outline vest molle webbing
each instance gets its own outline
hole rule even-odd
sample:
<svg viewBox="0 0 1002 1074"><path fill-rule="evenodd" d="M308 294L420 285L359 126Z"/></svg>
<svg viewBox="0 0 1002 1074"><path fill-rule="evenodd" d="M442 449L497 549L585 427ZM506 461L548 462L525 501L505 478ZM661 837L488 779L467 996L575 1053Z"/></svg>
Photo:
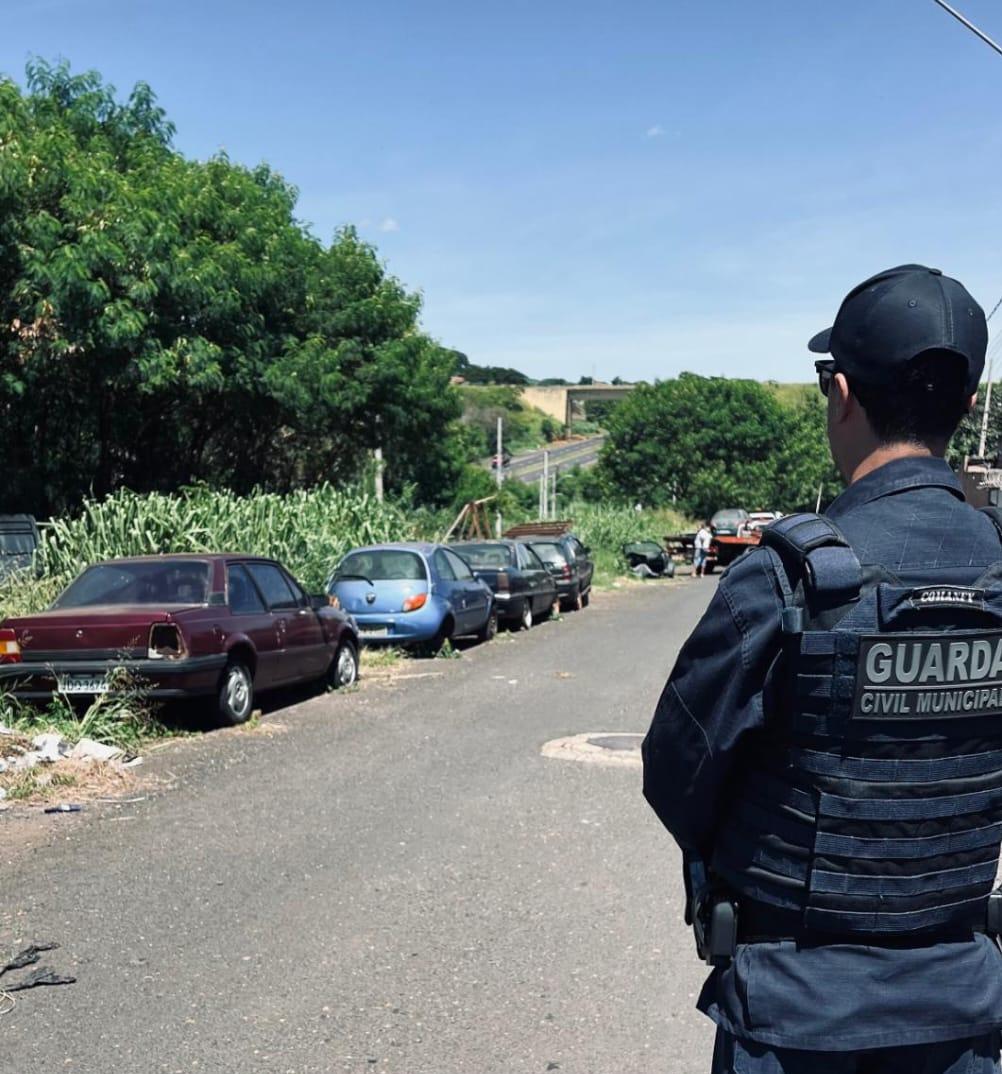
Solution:
<svg viewBox="0 0 1002 1074"><path fill-rule="evenodd" d="M763 536L785 593L784 652L777 668L770 715L737 779L736 799L718 839L713 865L741 894L802 913L804 928L829 934L894 933L984 925L986 898L994 883L1002 834L1002 565L994 567L964 585L906 585L879 569L864 570L835 525L818 515L795 515L770 526Z"/></svg>

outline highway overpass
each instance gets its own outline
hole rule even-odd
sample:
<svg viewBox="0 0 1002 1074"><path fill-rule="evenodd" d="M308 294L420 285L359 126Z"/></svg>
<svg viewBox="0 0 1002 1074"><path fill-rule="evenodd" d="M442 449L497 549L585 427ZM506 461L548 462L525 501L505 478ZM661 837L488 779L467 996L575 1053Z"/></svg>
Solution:
<svg viewBox="0 0 1002 1074"><path fill-rule="evenodd" d="M526 404L536 408L559 421L569 430L573 420L586 416L587 402L602 400L621 400L634 389L634 385L592 384L594 385L538 386L533 385L516 386L521 393L521 398Z"/></svg>

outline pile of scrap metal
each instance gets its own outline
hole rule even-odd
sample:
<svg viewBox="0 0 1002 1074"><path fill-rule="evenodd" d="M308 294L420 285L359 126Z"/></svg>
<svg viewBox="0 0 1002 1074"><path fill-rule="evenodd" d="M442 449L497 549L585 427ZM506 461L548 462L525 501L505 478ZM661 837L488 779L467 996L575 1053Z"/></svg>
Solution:
<svg viewBox="0 0 1002 1074"><path fill-rule="evenodd" d="M675 572L675 562L670 551L654 540L642 540L625 544L622 549L624 555L632 572L639 577L673 577Z"/></svg>

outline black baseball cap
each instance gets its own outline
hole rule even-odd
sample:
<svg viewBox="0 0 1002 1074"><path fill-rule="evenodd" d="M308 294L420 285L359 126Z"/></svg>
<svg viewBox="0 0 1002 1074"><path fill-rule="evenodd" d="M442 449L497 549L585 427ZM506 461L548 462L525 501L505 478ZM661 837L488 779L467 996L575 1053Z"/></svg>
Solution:
<svg viewBox="0 0 1002 1074"><path fill-rule="evenodd" d="M967 362L967 394L975 393L984 368L988 334L984 311L960 283L937 269L910 263L886 270L857 285L843 300L832 327L815 335L807 345L811 352L832 354L836 371L861 382L874 385L892 385L907 362L923 352L931 350L954 352Z"/></svg>

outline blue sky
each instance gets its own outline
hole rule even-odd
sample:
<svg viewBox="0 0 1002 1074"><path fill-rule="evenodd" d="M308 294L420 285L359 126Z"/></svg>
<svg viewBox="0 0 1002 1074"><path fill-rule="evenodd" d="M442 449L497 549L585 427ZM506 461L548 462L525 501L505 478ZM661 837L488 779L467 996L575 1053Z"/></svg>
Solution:
<svg viewBox="0 0 1002 1074"><path fill-rule="evenodd" d="M149 82L177 127L176 146L200 158L221 149L247 165L265 160L300 189L299 215L326 241L340 224L355 223L408 287L424 293L424 325L437 338L481 363L517 366L533 376L669 377L682 370L780 380L812 378L806 338L829 323L846 289L881 268L911 260L936 265L965 282L988 311L1002 293L1002 200L999 196L1002 59L929 0L644 2L423 0L419 2L262 0L7 0L0 69L21 81L27 57L67 58L75 69L96 68L124 94L137 79ZM1002 7L994 0L955 0L988 33L1002 39Z"/></svg>

